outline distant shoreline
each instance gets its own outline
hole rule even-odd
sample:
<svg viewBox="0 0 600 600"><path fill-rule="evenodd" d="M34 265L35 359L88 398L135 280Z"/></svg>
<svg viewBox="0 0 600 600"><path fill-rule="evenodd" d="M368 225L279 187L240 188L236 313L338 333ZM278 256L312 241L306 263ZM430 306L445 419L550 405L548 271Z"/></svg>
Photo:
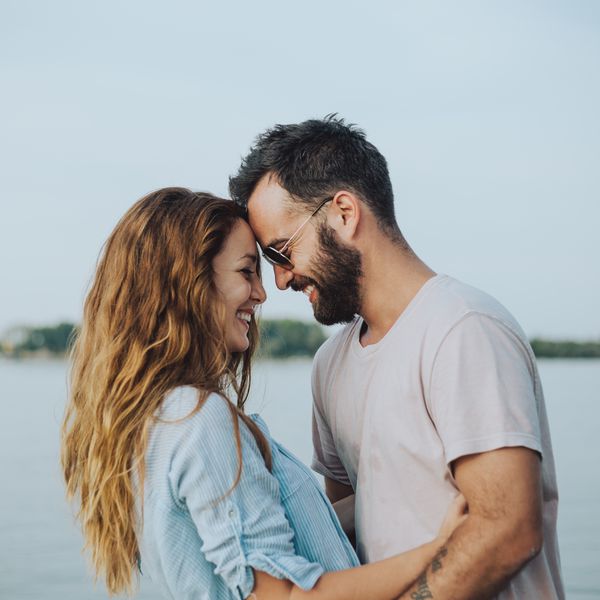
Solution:
<svg viewBox="0 0 600 600"><path fill-rule="evenodd" d="M272 320L264 319L260 321L261 339L257 359L270 359L311 358L327 338L324 329L316 323L287 319ZM67 358L69 346L77 329L76 324L65 322L57 325L41 327L32 327L26 326L12 329L0 339L0 356L21 360L62 360ZM600 359L600 340L581 341L569 340L552 340L534 337L530 342L537 359Z"/></svg>
<svg viewBox="0 0 600 600"><path fill-rule="evenodd" d="M41 364L45 363L49 364L54 363L65 363L69 361L69 357L67 353L63 354L54 354L36 353L16 356L12 355L7 355L0 352L0 361L15 363L37 363ZM307 361L312 361L314 355L274 356L264 356L257 352L254 356L253 363L258 363L274 361L284 363L284 362Z"/></svg>
<svg viewBox="0 0 600 600"><path fill-rule="evenodd" d="M16 363L61 363L68 362L68 354L50 354L37 353L17 356L4 354L0 352L0 361ZM300 355L280 357L274 356L262 356L259 354L254 357L254 363L259 363L271 361L282 362L288 362L312 360L313 355ZM541 361L555 362L566 361L564 362L576 361L589 362L600 361L600 357L576 356L536 356L536 360Z"/></svg>
<svg viewBox="0 0 600 600"><path fill-rule="evenodd" d="M600 358L600 341L583 341L561 340L550 340L538 338L533 338L530 342L536 358L557 359L596 359Z"/></svg>
<svg viewBox="0 0 600 600"><path fill-rule="evenodd" d="M327 338L325 331L319 324L289 319L261 319L259 323L260 331L260 344L257 354L258 359L284 359L302 357L312 357ZM26 326L11 329L4 336L0 337L0 356L18 359L41 359L66 358L78 328L75 323L64 322L57 325L36 327Z"/></svg>

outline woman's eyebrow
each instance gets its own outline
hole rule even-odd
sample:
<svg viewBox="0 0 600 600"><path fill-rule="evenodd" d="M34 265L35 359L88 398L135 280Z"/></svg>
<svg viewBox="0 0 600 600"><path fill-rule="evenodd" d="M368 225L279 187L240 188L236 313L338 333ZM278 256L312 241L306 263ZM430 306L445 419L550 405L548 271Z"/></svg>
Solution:
<svg viewBox="0 0 600 600"><path fill-rule="evenodd" d="M258 258L256 253L246 253L239 259L242 260L247 259L247 258L253 261L254 262L256 262Z"/></svg>

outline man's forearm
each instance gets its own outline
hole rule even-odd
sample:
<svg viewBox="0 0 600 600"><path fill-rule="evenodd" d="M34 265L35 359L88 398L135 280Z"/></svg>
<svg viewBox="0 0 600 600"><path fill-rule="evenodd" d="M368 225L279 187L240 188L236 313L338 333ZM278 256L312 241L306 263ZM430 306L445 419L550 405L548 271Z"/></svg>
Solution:
<svg viewBox="0 0 600 600"><path fill-rule="evenodd" d="M401 596L400 600L441 600L449 598L464 600L481 600L494 597L507 583L539 550L539 544L533 541L535 536L527 531L522 532L522 537L511 535L499 528L497 524L476 516L469 516L463 525L459 527L439 551L429 566L419 577L410 589Z"/></svg>

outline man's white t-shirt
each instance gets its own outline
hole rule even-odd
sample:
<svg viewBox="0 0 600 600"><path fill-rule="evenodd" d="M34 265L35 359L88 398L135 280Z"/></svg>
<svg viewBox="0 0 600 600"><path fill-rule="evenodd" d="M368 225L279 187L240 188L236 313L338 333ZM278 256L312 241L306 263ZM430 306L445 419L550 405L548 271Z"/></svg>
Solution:
<svg viewBox="0 0 600 600"><path fill-rule="evenodd" d="M526 337L514 318L493 298L446 275L436 275L425 284L381 341L363 348L359 339L363 319L358 318L327 341L316 354L313 370L313 413L314 469L325 476L353 487L356 495L356 530L358 555L364 563L379 560L432 540L436 535L449 505L457 492L449 466L457 457L506 447L523 446L534 450L542 456L544 539L543 549L510 583L499 599L564 598L556 531L558 496L553 456L542 389L534 356Z"/></svg>

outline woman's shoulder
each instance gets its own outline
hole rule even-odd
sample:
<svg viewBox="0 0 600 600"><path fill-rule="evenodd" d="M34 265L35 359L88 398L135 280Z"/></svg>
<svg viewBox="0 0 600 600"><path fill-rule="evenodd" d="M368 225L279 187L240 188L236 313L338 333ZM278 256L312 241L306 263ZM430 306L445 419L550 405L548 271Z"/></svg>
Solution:
<svg viewBox="0 0 600 600"><path fill-rule="evenodd" d="M239 451L243 451L244 463L250 466L259 461L253 456L260 453L257 448L254 452L253 441L229 400L217 393L203 394L194 388L184 387L175 389L165 397L163 410L157 423L159 431L155 431L154 442L155 455L168 456L168 470L174 496L180 498L183 481L194 482L192 486L196 488L202 483L207 494L213 493L215 498L225 493L235 479L239 464ZM238 425L240 436L236 437L236 420Z"/></svg>
<svg viewBox="0 0 600 600"><path fill-rule="evenodd" d="M233 424L232 418L237 412L231 401L224 396L215 392L205 393L197 388L190 386L179 386L167 393L156 415L159 421L187 423L186 427L202 427L219 428L226 427L230 428ZM247 417L253 421L267 439L271 441L269 429L267 425L259 414L251 414ZM240 427L244 425L240 420Z"/></svg>
<svg viewBox="0 0 600 600"><path fill-rule="evenodd" d="M258 413L253 413L248 415L248 416L255 424L261 432L270 443L273 443L268 426L264 420Z"/></svg>
<svg viewBox="0 0 600 600"><path fill-rule="evenodd" d="M229 402L225 397L215 392L208 393L191 386L179 386L167 393L157 414L160 421L177 421L183 424L188 423L195 426L204 425L209 426L222 423L226 418L231 425L232 408L228 406Z"/></svg>
<svg viewBox="0 0 600 600"><path fill-rule="evenodd" d="M237 408L224 396L218 393L203 394L201 390L188 386L181 386L168 393L163 402L157 423L167 437L173 441L172 447L178 458L175 463L189 455L197 460L203 457L220 465L225 461L237 465L240 449L246 459L254 463L255 456L262 458L253 434L238 413ZM263 421L261 425L257 423L266 438L271 441Z"/></svg>

